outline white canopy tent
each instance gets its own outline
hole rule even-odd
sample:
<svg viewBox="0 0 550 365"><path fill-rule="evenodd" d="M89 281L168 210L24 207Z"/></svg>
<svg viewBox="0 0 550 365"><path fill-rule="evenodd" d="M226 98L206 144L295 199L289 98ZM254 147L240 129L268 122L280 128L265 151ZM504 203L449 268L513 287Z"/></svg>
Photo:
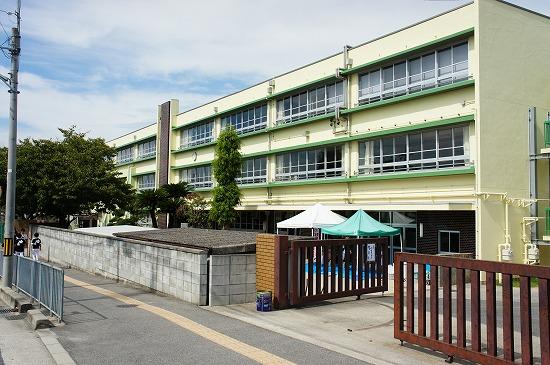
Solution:
<svg viewBox="0 0 550 365"><path fill-rule="evenodd" d="M318 203L291 218L277 223L277 233L279 229L283 229L312 228L310 229L328 227L344 222L346 218L333 212L322 204Z"/></svg>

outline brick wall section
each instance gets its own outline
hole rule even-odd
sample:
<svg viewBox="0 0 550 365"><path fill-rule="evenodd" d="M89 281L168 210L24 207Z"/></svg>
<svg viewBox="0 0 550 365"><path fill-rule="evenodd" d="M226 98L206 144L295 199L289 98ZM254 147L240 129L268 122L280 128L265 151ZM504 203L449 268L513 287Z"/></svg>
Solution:
<svg viewBox="0 0 550 365"><path fill-rule="evenodd" d="M39 226L33 228L33 232L39 232L42 240L42 259L107 277L134 283L175 297L197 305L206 305L207 299L207 255L206 251L165 245L109 236L105 236L62 229Z"/></svg>
<svg viewBox="0 0 550 365"><path fill-rule="evenodd" d="M475 211L417 211L417 223L423 223L423 238L417 237L417 252L423 254L438 254L438 231L443 230L460 231L460 253L471 253L475 256ZM421 232L418 228L417 233Z"/></svg>
<svg viewBox="0 0 550 365"><path fill-rule="evenodd" d="M273 293L275 289L275 259L274 252L277 235L271 234L258 234L256 242L256 291L270 291Z"/></svg>
<svg viewBox="0 0 550 365"><path fill-rule="evenodd" d="M233 254L229 255L214 255L210 256L210 275L209 302L211 306L222 305L250 303L255 301L256 287L256 258L255 254Z"/></svg>

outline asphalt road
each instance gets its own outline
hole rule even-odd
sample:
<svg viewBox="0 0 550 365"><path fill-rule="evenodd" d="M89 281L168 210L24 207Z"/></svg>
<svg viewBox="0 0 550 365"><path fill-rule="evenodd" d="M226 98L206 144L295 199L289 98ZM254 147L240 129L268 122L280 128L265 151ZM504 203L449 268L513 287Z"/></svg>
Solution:
<svg viewBox="0 0 550 365"><path fill-rule="evenodd" d="M65 310L64 320L66 324L52 329L58 336L61 343L78 364L209 364L251 364L256 362L235 351L216 343L155 314L66 281L65 286ZM361 361L233 319L214 313L172 298L150 293L140 289L95 276L72 270L66 270L66 275L76 279L126 296L185 317L222 334L297 364L327 363L338 364L364 364Z"/></svg>

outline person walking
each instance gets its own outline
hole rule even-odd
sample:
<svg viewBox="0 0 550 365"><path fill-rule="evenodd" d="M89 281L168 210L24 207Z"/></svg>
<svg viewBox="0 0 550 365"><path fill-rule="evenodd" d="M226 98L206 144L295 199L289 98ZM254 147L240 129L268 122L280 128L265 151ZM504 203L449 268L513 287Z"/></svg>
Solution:
<svg viewBox="0 0 550 365"><path fill-rule="evenodd" d="M16 235L14 245L14 254L18 256L24 256L25 240L22 236L21 233L18 232Z"/></svg>
<svg viewBox="0 0 550 365"><path fill-rule="evenodd" d="M23 251L24 253L26 248L27 256L30 256L29 241L29 237L28 237L24 228L22 228L20 234L24 241L24 251Z"/></svg>
<svg viewBox="0 0 550 365"><path fill-rule="evenodd" d="M39 259L41 248L41 239L39 238L39 234L37 231L34 235L34 238L33 238L31 243L32 247L32 259L36 261L40 260Z"/></svg>

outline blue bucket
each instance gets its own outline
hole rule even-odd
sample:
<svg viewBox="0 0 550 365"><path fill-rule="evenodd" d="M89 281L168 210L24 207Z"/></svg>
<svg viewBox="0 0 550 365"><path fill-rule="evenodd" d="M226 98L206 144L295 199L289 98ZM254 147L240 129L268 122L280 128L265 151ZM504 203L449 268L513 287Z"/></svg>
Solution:
<svg viewBox="0 0 550 365"><path fill-rule="evenodd" d="M269 291L261 291L256 293L256 305L257 311L266 312L268 312L272 310L272 293Z"/></svg>

